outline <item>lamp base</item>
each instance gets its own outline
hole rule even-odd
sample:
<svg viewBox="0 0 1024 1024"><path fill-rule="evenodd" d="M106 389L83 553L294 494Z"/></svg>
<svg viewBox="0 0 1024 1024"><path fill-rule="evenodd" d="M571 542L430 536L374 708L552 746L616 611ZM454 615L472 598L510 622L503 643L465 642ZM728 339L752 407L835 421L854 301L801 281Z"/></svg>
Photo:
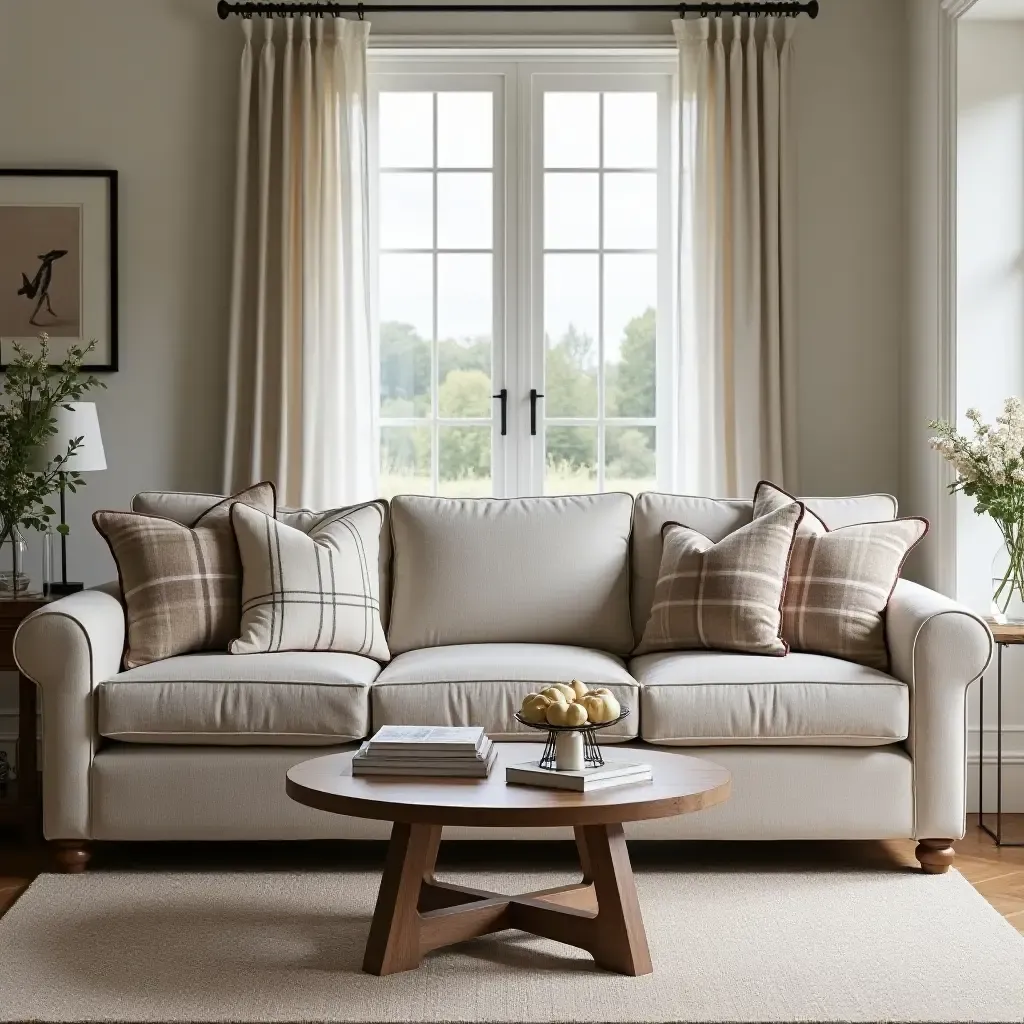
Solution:
<svg viewBox="0 0 1024 1024"><path fill-rule="evenodd" d="M84 584L80 582L53 582L44 586L44 594L48 596L61 597L76 593L84 589Z"/></svg>

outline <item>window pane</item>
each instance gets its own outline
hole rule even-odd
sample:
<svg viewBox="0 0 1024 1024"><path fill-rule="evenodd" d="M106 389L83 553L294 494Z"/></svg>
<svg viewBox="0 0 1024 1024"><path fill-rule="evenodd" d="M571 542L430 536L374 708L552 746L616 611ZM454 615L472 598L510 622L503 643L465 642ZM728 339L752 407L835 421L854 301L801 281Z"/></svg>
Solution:
<svg viewBox="0 0 1024 1024"><path fill-rule="evenodd" d="M545 384L545 411L551 417L596 417L598 410L598 255L549 254L544 257L544 330L546 349Z"/></svg>
<svg viewBox="0 0 1024 1024"><path fill-rule="evenodd" d="M438 167L491 167L493 162L493 101L491 93L450 92L437 95L438 119Z"/></svg>
<svg viewBox="0 0 1024 1024"><path fill-rule="evenodd" d="M439 495L451 497L478 497L489 496L493 493L491 479L491 428L482 426L452 427L441 426L439 430Z"/></svg>
<svg viewBox="0 0 1024 1024"><path fill-rule="evenodd" d="M430 340L432 333L432 258L428 255L382 254L379 263L379 320L381 417L423 417L430 415L431 399L430 385L431 375Z"/></svg>
<svg viewBox="0 0 1024 1024"><path fill-rule="evenodd" d="M605 474L604 487L606 491L625 491L636 495L639 491L655 489L657 484L656 447L656 431L654 427L609 427L605 430Z"/></svg>
<svg viewBox="0 0 1024 1024"><path fill-rule="evenodd" d="M657 93L604 93L604 137L603 144L604 166L612 168L655 168L657 164Z"/></svg>
<svg viewBox="0 0 1024 1024"><path fill-rule="evenodd" d="M492 176L491 172L477 173L456 173L438 174L438 248L453 248L488 249L492 246L493 215L492 211L493 193Z"/></svg>
<svg viewBox="0 0 1024 1024"><path fill-rule="evenodd" d="M604 332L606 416L654 417L656 413L656 342L657 260L655 255L610 255L605 256L604 275Z"/></svg>
<svg viewBox="0 0 1024 1024"><path fill-rule="evenodd" d="M429 427L394 427L382 426L381 433L380 488L382 496L389 498L401 493L432 494L431 463L431 436Z"/></svg>
<svg viewBox="0 0 1024 1024"><path fill-rule="evenodd" d="M598 245L598 172L577 174L569 173L547 173L544 177L544 247L558 249L596 249Z"/></svg>
<svg viewBox="0 0 1024 1024"><path fill-rule="evenodd" d="M381 173L380 178L380 245L382 249L403 249L430 248L433 243L432 202L432 175L428 173Z"/></svg>
<svg viewBox="0 0 1024 1024"><path fill-rule="evenodd" d="M595 92L587 93L547 92L544 96L544 166L548 168L559 167L597 167L599 163L599 94Z"/></svg>
<svg viewBox="0 0 1024 1024"><path fill-rule="evenodd" d="M548 426L545 433L545 494L576 494L594 492L597 487L597 426Z"/></svg>
<svg viewBox="0 0 1024 1024"><path fill-rule="evenodd" d="M379 119L378 128L379 150L379 164L382 168L433 167L433 93L385 92L379 95Z"/></svg>
<svg viewBox="0 0 1024 1024"><path fill-rule="evenodd" d="M657 248L657 183L655 174L637 173L607 173L604 179L605 234L603 243L606 248Z"/></svg>
<svg viewBox="0 0 1024 1024"><path fill-rule="evenodd" d="M485 341L490 346L493 324L492 304L493 276L491 254L441 254L437 256L438 278L438 342L451 340L462 341Z"/></svg>

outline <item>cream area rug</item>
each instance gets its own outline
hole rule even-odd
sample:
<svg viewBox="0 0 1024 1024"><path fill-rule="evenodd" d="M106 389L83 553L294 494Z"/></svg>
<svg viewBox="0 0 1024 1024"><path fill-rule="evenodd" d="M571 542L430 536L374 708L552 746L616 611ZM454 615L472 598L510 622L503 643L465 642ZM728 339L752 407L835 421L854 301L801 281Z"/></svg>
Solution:
<svg viewBox="0 0 1024 1024"><path fill-rule="evenodd" d="M428 955L420 970L381 979L360 973L360 963L379 878L371 871L324 873L102 873L40 877L0 921L0 1021L310 1022L459 1022L548 1024L552 1022L949 1021L1024 1021L1024 939L956 873L931 877L912 872L669 872L640 871L638 885L655 967L654 975L633 979L600 972L584 952L517 932L505 932ZM519 874L461 872L443 875L485 888L514 892L560 884L566 875L534 872Z"/></svg>

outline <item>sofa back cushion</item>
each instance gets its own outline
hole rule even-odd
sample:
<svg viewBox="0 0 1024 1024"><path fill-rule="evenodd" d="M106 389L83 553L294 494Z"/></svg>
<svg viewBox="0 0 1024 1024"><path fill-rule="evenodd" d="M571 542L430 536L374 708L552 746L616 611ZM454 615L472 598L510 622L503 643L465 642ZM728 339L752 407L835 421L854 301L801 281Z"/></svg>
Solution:
<svg viewBox="0 0 1024 1024"><path fill-rule="evenodd" d="M631 611L636 644L640 642L651 611L662 555L662 531L666 523L676 522L700 533L715 543L752 520L753 501L709 498L650 492L643 492L636 498L631 545ZM822 498L800 498L802 502L831 529L872 521L893 520L897 514L897 500L890 495L874 494L865 496Z"/></svg>
<svg viewBox="0 0 1024 1024"><path fill-rule="evenodd" d="M208 510L222 500L224 496L195 492L146 491L135 494L131 506L133 512L163 517L190 526ZM384 520L379 539L379 573L380 617L382 626L386 631L388 624L390 597L391 538L388 503L383 499L379 499L384 512ZM279 507L276 512L278 520L307 534L323 519L327 510L319 512ZM355 505L332 511L344 512L353 510L362 506Z"/></svg>
<svg viewBox="0 0 1024 1024"><path fill-rule="evenodd" d="M415 649L455 644L492 643L544 643L596 648L623 655L634 647L629 612L629 542L633 500L628 494L611 494L511 499L451 499L405 496L396 497L391 504L394 585L388 643L393 655Z"/></svg>

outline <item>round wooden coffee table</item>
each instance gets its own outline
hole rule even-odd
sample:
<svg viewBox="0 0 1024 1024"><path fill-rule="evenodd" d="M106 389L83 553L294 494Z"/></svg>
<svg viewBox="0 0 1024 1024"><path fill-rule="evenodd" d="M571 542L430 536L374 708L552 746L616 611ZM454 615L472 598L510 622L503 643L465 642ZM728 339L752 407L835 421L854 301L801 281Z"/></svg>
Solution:
<svg viewBox="0 0 1024 1024"><path fill-rule="evenodd" d="M499 930L519 929L588 950L601 968L629 975L649 974L653 969L622 827L623 823L695 812L726 800L730 791L730 772L710 762L678 754L647 749L623 749L621 758L651 763L654 780L585 794L505 784L505 765L540 759L541 744L502 743L489 779L352 777L351 754L328 755L300 763L287 772L286 793L299 803L325 811L394 823L363 963L363 970L379 976L414 969L428 951ZM444 825L503 827L573 826L584 878L578 884L512 896L437 881L433 872Z"/></svg>

